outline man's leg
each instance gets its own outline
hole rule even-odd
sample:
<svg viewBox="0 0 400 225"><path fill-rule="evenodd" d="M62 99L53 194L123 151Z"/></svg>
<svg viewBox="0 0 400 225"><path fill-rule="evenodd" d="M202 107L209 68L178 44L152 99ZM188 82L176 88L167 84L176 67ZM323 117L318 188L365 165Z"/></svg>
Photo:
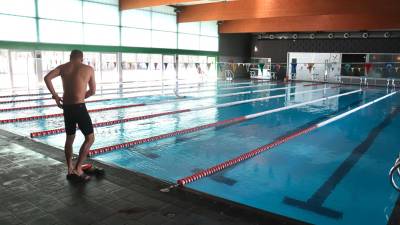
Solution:
<svg viewBox="0 0 400 225"><path fill-rule="evenodd" d="M73 143L75 138L75 134L71 135L67 135L65 145L65 153L66 161L68 169L68 174L69 174L73 173L73 169L74 169L72 162L73 148Z"/></svg>
<svg viewBox="0 0 400 225"><path fill-rule="evenodd" d="M78 175L80 175L84 172L83 171L81 167L84 161L85 160L90 149L90 148L94 142L94 134L92 133L85 136L85 140L80 149L78 160L75 166L75 170Z"/></svg>

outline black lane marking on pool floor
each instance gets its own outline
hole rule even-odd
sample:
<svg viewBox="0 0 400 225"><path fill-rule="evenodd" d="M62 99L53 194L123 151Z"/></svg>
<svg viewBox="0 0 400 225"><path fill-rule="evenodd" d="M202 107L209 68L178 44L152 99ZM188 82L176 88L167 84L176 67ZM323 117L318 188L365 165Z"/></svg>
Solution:
<svg viewBox="0 0 400 225"><path fill-rule="evenodd" d="M325 182L307 201L303 201L292 198L286 196L283 201L284 203L303 209L311 211L324 216L336 219L341 219L344 213L322 206L325 201L344 177L348 174L353 167L368 150L382 131L384 129L391 124L392 120L397 116L400 111L400 107L397 107L387 115L384 120L369 133L366 139L355 148L352 152L334 172Z"/></svg>
<svg viewBox="0 0 400 225"><path fill-rule="evenodd" d="M400 221L400 197L398 197L392 212L388 221L387 225L399 225Z"/></svg>
<svg viewBox="0 0 400 225"><path fill-rule="evenodd" d="M211 179L214 181L225 184L225 185L232 186L237 183L237 180L232 179L224 176L223 174L217 173L218 174L211 175L210 178ZM190 171L193 173L195 173L203 171L203 169L196 168Z"/></svg>

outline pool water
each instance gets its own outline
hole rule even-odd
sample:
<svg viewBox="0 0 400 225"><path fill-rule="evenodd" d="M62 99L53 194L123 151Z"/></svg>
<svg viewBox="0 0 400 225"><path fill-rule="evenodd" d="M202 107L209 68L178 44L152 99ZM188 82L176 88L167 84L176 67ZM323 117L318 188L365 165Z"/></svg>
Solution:
<svg viewBox="0 0 400 225"><path fill-rule="evenodd" d="M400 143L397 133L400 126L400 93L387 98L322 127L297 137L245 161L209 176L190 183L186 187L269 212L309 223L333 225L346 224L387 224L399 195L389 184L388 172L398 154L397 147ZM86 104L91 109L138 103L151 103L145 106L91 113L93 123L170 111L195 108L201 106L211 106L207 109L187 112L95 128L96 141L92 149L118 144L247 115L340 94L361 89L357 86L313 85L298 82L289 84L260 82L227 83L220 80L217 84L196 85L192 88L182 87L179 91L186 97L178 102L172 91L165 93L161 91L152 92L147 89L143 92L124 94L136 89L123 89L116 95L98 95L95 99L115 97L133 97L128 99ZM96 155L94 159L146 174L171 183L269 143L292 132L336 116L388 94L390 90L374 88L367 88L355 93L304 105L237 123L197 131ZM0 128L27 136L32 132L63 127L63 117L23 122L1 124ZM0 119L7 119L57 113L62 111L55 107L23 110L0 113ZM63 149L65 133L34 139L59 148ZM219 104L279 95L286 96L236 105L229 107L212 107ZM52 100L37 100L23 103L1 104L2 108L51 104ZM83 137L78 130L73 151L78 152ZM221 97L216 96L256 90L268 90L261 92ZM45 96L19 97L14 99L40 98ZM134 96L153 95L146 97Z"/></svg>

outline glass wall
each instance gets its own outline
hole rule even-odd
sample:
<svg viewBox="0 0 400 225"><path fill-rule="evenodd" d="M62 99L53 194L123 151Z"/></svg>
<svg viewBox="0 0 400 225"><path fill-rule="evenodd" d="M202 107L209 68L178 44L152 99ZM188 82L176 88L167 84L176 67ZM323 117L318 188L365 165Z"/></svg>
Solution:
<svg viewBox="0 0 400 225"><path fill-rule="evenodd" d="M65 63L69 61L69 52L61 51L42 51L41 54L42 75L44 75L48 73L52 70L54 69L61 64ZM62 78L58 77L54 80L54 83L55 87L60 88L61 86L61 79ZM38 60L40 59L35 59Z"/></svg>
<svg viewBox="0 0 400 225"><path fill-rule="evenodd" d="M178 55L179 63L175 61L176 56L171 54L120 53L88 52L84 52L84 56L83 63L89 65L95 69L96 83L119 83L121 78L122 82L143 81L163 81L164 84L169 83L174 83L178 74L178 79L193 82L211 80L217 79L216 62L216 57L191 55ZM46 74L60 65L69 61L69 51L27 51L7 49L0 49L0 70L1 88L35 88L44 86L43 78ZM61 90L61 78L57 77L54 82L56 89Z"/></svg>
<svg viewBox="0 0 400 225"><path fill-rule="evenodd" d="M211 21L212 22L200 22L182 23L178 24L179 37L178 42L178 48L181 49L202 50L205 51L218 51L218 27L215 22Z"/></svg>
<svg viewBox="0 0 400 225"><path fill-rule="evenodd" d="M201 74L209 76L213 71L215 61L215 57L184 55L180 63L175 62L175 53L190 52L181 50L194 50L204 55L201 51L218 52L218 31L216 22L205 22L177 24L176 14L173 7L165 6L119 11L119 0L0 0L0 24L5 32L0 33L0 43L0 49L0 69L1 88L14 87L30 87L42 85L43 76L59 65L69 60L69 52L64 44L74 44L90 50L92 52L84 52L84 62L94 68L97 82L111 82L145 80L175 80L178 68L181 79L199 78ZM30 50L15 50L8 46L12 42L24 42ZM138 51L136 47L141 48L140 52L149 52L149 48L158 48L151 50L152 54L133 52L128 53L127 50ZM45 50L32 50L38 47L45 46ZM62 80L57 79L55 84L60 85ZM40 43L35 47L29 43ZM56 50L48 50L55 46ZM119 52L122 48L124 53ZM21 43L17 44L19 49Z"/></svg>
<svg viewBox="0 0 400 225"><path fill-rule="evenodd" d="M216 80L217 78L216 63L216 58L214 57L203 56L187 55L179 55L179 79L183 79L188 80L197 81Z"/></svg>
<svg viewBox="0 0 400 225"><path fill-rule="evenodd" d="M2 89L7 88L11 88L11 82L9 58L9 51L0 49L0 80L3 82L0 82L0 88Z"/></svg>
<svg viewBox="0 0 400 225"><path fill-rule="evenodd" d="M13 83L13 87L29 87L33 86L37 84L37 77L35 71L35 63L34 59L33 52L29 51L11 51L9 60L11 60L11 64L13 77L12 81Z"/></svg>
<svg viewBox="0 0 400 225"><path fill-rule="evenodd" d="M20 0L1 0L0 5L0 24L5 32L0 33L0 40L13 41L70 44L116 46L194 50L207 51L218 51L218 27L216 21L177 24L176 14L173 7L165 6L119 11L119 4L117 0Z"/></svg>

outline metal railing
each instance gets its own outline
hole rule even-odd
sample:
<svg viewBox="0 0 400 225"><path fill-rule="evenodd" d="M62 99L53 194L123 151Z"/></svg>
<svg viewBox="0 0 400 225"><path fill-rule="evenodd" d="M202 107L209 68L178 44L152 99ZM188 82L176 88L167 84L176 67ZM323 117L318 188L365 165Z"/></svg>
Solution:
<svg viewBox="0 0 400 225"><path fill-rule="evenodd" d="M396 176L399 177L398 179L399 183L400 183L400 155L399 156L396 160L394 166L390 169L389 176L390 181L393 187L398 191L400 191L400 186L397 182L396 184Z"/></svg>
<svg viewBox="0 0 400 225"><path fill-rule="evenodd" d="M231 81L234 80L234 74L232 70L225 70L224 73L225 78L227 81Z"/></svg>

